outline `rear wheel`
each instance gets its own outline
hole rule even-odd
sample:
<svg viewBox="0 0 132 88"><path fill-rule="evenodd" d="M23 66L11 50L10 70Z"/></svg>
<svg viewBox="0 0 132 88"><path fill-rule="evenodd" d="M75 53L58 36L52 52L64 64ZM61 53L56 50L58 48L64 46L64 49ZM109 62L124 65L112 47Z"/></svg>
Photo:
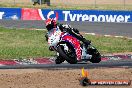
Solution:
<svg viewBox="0 0 132 88"><path fill-rule="evenodd" d="M70 45L67 44L68 50L64 50L64 46L63 45L59 45L57 49L60 56L64 58L68 63L72 64L76 64L77 62L76 54L74 48Z"/></svg>
<svg viewBox="0 0 132 88"><path fill-rule="evenodd" d="M92 59L91 57L90 62L95 63L99 63L101 60L101 56L97 49L96 48L92 46L93 47L88 48L87 50L88 54L92 55Z"/></svg>

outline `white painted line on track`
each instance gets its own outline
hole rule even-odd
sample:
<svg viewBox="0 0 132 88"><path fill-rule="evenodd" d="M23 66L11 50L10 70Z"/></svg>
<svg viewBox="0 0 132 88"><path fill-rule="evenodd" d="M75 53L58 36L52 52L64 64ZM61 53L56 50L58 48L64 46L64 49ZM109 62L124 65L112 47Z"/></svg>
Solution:
<svg viewBox="0 0 132 88"><path fill-rule="evenodd" d="M83 34L94 35L98 35L102 36L109 37L122 38L126 38L131 40L132 38L123 36L119 36L107 35L103 35L92 33L85 33Z"/></svg>
<svg viewBox="0 0 132 88"><path fill-rule="evenodd" d="M103 35L106 37L110 37L112 35Z"/></svg>
<svg viewBox="0 0 132 88"><path fill-rule="evenodd" d="M131 40L132 40L132 38L127 38Z"/></svg>
<svg viewBox="0 0 132 88"><path fill-rule="evenodd" d="M114 36L117 38L124 38L124 36Z"/></svg>
<svg viewBox="0 0 132 88"><path fill-rule="evenodd" d="M119 36L107 35L102 35L100 36L111 37L122 38L126 38L131 40L132 38L123 36ZM86 33L82 32L82 34L93 35L98 35L100 34L92 33ZM46 29L34 29L37 30L41 30L46 31Z"/></svg>
<svg viewBox="0 0 132 88"><path fill-rule="evenodd" d="M37 30L46 30L44 29L34 29Z"/></svg>
<svg viewBox="0 0 132 88"><path fill-rule="evenodd" d="M97 35L94 33L86 33L84 34L93 35Z"/></svg>

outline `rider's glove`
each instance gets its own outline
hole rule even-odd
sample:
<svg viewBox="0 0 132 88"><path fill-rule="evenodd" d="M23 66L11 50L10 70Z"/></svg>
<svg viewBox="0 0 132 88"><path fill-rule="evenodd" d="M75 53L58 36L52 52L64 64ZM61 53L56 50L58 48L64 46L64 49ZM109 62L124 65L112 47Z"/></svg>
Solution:
<svg viewBox="0 0 132 88"><path fill-rule="evenodd" d="M59 27L62 32L70 32L71 30L71 29L70 25L66 25L68 24L64 25L60 25Z"/></svg>
<svg viewBox="0 0 132 88"><path fill-rule="evenodd" d="M72 28L72 29L75 33L80 34L78 30L79 29Z"/></svg>
<svg viewBox="0 0 132 88"><path fill-rule="evenodd" d="M66 24L65 25L61 25L65 28L71 29L70 28L72 27L70 25Z"/></svg>
<svg viewBox="0 0 132 88"><path fill-rule="evenodd" d="M63 25L64 24L59 24L59 28L61 31L62 33L64 28Z"/></svg>

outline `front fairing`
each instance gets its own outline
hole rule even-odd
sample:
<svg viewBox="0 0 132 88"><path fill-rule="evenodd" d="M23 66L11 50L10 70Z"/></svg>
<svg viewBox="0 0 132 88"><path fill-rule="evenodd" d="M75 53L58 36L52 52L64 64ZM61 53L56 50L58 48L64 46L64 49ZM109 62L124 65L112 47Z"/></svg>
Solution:
<svg viewBox="0 0 132 88"><path fill-rule="evenodd" d="M61 32L62 34L61 30L57 27L58 28L54 28L49 31L48 32L48 42L49 46L56 46L60 40Z"/></svg>
<svg viewBox="0 0 132 88"><path fill-rule="evenodd" d="M78 62L79 61L81 60L81 46L79 40L71 35L67 33L63 34L61 37L61 41L63 41L67 42L73 46L76 52Z"/></svg>
<svg viewBox="0 0 132 88"><path fill-rule="evenodd" d="M61 45L61 42L66 42L72 45L74 48L77 56L77 60L80 61L81 59L81 48L79 40L68 33L62 32L61 31L59 28L53 28L55 29L50 29L52 30L48 31L48 43L50 47L51 45L54 49L55 51L56 49L58 44L60 43ZM67 49L67 48L63 43L64 49L68 50Z"/></svg>

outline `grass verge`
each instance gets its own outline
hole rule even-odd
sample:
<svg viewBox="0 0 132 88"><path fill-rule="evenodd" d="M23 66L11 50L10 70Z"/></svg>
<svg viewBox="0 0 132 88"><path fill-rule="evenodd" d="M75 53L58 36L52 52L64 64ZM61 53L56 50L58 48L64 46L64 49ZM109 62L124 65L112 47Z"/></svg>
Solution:
<svg viewBox="0 0 132 88"><path fill-rule="evenodd" d="M10 4L12 3L2 3L1 2L0 7L4 7L19 8L35 8L39 9L38 8L45 9L49 9L53 10L55 9L70 10L129 10L127 11L131 10L130 11L132 10L132 5L130 4L123 5L121 4L113 4L115 5L111 4L98 4L96 5L92 4L86 5L88 4L84 5L67 5L59 4L55 5L53 4L49 6L45 5L47 4L37 5L34 6L30 3L31 4L27 3L12 4L14 3Z"/></svg>
<svg viewBox="0 0 132 88"><path fill-rule="evenodd" d="M35 30L31 30L15 29L8 29L0 27L0 59L9 59L26 58L44 57L50 57L54 55L55 55L55 53L48 50L48 45L46 41L45 40L44 33L45 35L46 31ZM99 50L102 54L107 53L124 52L132 52L132 40L129 40L125 38L115 38L99 36L85 35L86 38L92 41L92 42Z"/></svg>

